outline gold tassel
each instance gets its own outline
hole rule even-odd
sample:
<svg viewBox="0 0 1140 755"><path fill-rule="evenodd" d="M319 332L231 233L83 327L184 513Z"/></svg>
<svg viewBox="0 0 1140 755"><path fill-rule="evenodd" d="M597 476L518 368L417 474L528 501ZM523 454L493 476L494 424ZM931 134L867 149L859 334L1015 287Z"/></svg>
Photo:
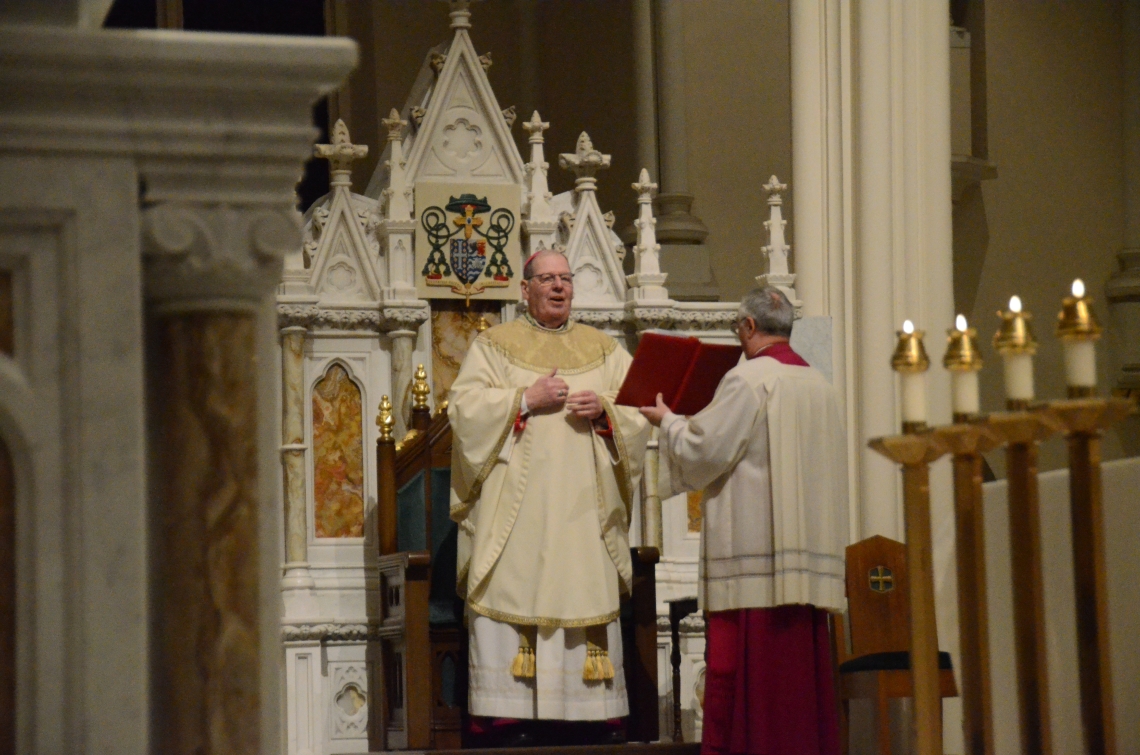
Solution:
<svg viewBox="0 0 1140 755"><path fill-rule="evenodd" d="M536 674L536 664L534 646L536 642L537 636L536 627L517 627L519 638L519 648L511 668L511 673L515 678L524 679L534 678Z"/></svg>
<svg viewBox="0 0 1140 755"><path fill-rule="evenodd" d="M605 625L587 627L587 656L583 671L583 681L603 681L612 680L615 675L615 671L605 646L607 638Z"/></svg>

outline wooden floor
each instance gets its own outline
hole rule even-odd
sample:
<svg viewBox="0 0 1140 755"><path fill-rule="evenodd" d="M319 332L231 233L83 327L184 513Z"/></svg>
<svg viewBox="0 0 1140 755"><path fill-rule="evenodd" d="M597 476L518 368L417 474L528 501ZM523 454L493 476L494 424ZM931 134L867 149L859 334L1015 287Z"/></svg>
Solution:
<svg viewBox="0 0 1140 755"><path fill-rule="evenodd" d="M699 755L700 743L662 743L650 744L640 743L632 743L617 745L593 745L571 746L500 748L425 751L425 755L585 755L640 755ZM402 751L408 755L418 755L419 751ZM381 753L370 753L367 755L381 755Z"/></svg>

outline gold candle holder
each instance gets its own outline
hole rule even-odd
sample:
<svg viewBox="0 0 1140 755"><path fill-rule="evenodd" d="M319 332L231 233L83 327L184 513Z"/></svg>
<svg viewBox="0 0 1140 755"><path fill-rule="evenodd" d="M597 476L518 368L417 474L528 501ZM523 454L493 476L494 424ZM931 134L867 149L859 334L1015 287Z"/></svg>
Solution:
<svg viewBox="0 0 1140 755"><path fill-rule="evenodd" d="M998 316L1002 318L1002 325L993 340L994 347L1003 356L1007 408L1012 411L1027 410L1034 398L1034 386L1032 357L1036 353L1037 343L1029 324L1032 314L1024 311L1019 297L1013 296L1010 301L1008 310L998 312Z"/></svg>
<svg viewBox="0 0 1140 755"><path fill-rule="evenodd" d="M1091 308L1092 298L1085 295L1085 287L1081 279L1075 279L1072 285L1071 295L1063 299L1055 333L1063 342L1068 393L1069 398L1086 398L1095 395L1096 378L1095 341L1099 339L1103 331Z"/></svg>
<svg viewBox="0 0 1140 755"><path fill-rule="evenodd" d="M923 344L924 331L916 331L911 320L905 320L901 331L897 331L898 341L891 360L892 369L900 374L902 393L902 433L919 433L927 430L925 374L929 367L930 361Z"/></svg>
<svg viewBox="0 0 1140 755"><path fill-rule="evenodd" d="M977 330L969 327L965 317L959 313L956 319L955 327L947 331L948 343L942 365L951 372L953 422L958 423L968 422L980 413L980 404L977 373L982 368L983 363L977 341Z"/></svg>

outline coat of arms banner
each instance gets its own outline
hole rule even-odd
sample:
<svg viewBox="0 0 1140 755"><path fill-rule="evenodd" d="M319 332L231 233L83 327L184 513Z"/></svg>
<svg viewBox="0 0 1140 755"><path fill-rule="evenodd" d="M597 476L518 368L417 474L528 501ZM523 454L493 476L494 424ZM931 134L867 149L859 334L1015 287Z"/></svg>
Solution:
<svg viewBox="0 0 1140 755"><path fill-rule="evenodd" d="M518 281L521 277L521 253L519 220L520 194L518 187L509 185L467 185L420 183L415 188L417 294L422 298L519 300L520 294Z"/></svg>

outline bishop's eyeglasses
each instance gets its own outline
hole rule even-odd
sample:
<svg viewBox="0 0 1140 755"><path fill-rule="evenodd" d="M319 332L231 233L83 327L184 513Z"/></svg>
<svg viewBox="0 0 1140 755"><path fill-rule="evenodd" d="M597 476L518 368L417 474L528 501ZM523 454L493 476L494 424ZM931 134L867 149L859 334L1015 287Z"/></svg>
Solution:
<svg viewBox="0 0 1140 755"><path fill-rule="evenodd" d="M553 285L556 279L561 281L564 286L573 286L574 275L570 273L562 274L547 273L534 276L530 279L534 281L539 285L545 287Z"/></svg>

